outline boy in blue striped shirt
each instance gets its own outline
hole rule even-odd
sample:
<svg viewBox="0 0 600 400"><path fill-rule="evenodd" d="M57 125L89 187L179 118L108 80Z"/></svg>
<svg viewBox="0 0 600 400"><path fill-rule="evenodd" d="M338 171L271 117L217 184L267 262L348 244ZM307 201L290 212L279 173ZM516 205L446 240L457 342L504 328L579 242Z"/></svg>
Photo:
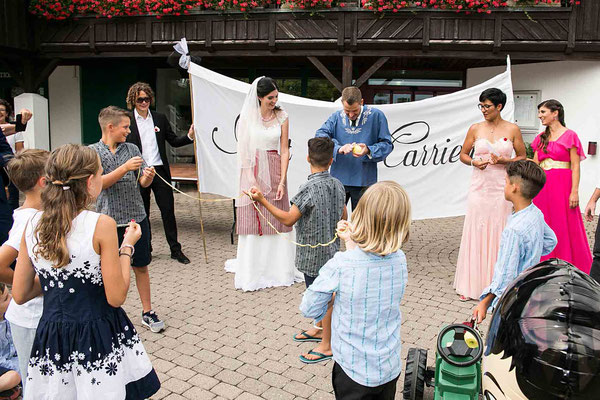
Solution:
<svg viewBox="0 0 600 400"><path fill-rule="evenodd" d="M324 317L334 292L336 296L333 306L331 343L334 362L332 376L333 387L337 399L394 399L397 381L401 371L401 350L400 329L401 321L400 304L407 282L407 269L406 258L400 247L407 240L411 218L409 200L405 191L395 182L387 181L374 184L364 193L352 215L352 224L342 220L338 224L338 234L346 243L346 251L338 253L322 267L316 280L306 290L300 308L304 316L319 321Z"/></svg>
<svg viewBox="0 0 600 400"><path fill-rule="evenodd" d="M546 182L546 175L543 169L531 160L519 160L508 164L506 170L505 199L513 204L513 213L509 218L502 234L498 256L494 269L493 281L483 292L480 298L480 302L473 312L473 316L479 324L485 319L487 311L494 308L507 286L525 270L539 263L542 255L549 254L557 244L557 240L553 231L545 222L543 213L532 203L532 199L540 192Z"/></svg>

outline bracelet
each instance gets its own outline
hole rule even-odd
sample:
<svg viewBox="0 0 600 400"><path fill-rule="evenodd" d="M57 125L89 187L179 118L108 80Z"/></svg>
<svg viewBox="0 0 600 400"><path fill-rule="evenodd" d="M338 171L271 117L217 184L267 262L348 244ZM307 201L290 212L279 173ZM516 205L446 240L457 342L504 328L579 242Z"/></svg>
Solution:
<svg viewBox="0 0 600 400"><path fill-rule="evenodd" d="M119 249L119 256L122 255L127 255L131 257L134 255L135 251L135 249L133 245L127 244L123 244ZM122 253L123 248L129 248L131 249L131 253L130 255L126 253Z"/></svg>
<svg viewBox="0 0 600 400"><path fill-rule="evenodd" d="M124 255L129 257L131 259L132 257L133 256L127 253L121 252L120 250L119 255L119 257Z"/></svg>
<svg viewBox="0 0 600 400"><path fill-rule="evenodd" d="M279 183L278 187L279 186L283 186L285 188L286 185L283 183Z"/></svg>
<svg viewBox="0 0 600 400"><path fill-rule="evenodd" d="M474 162L473 157L470 162L470 165L473 166L473 160Z"/></svg>

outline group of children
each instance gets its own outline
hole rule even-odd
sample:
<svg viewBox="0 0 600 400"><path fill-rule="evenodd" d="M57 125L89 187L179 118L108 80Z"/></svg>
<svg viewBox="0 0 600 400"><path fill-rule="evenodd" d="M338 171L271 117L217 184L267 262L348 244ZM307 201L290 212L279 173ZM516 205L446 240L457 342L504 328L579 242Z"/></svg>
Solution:
<svg viewBox="0 0 600 400"><path fill-rule="evenodd" d="M165 327L152 310L150 301L148 223L137 185L146 186L153 181L154 171L145 165L136 146L124 143L129 130L129 114L115 107L107 107L99 115L103 139L92 146L64 145L51 153L41 150L23 150L9 163L8 172L13 183L25 194L25 202L15 213L9 239L0 249L0 281L13 285L13 297L6 313L19 362L16 366L15 350L0 348L1 354L13 364L0 363L0 391L13 389L21 379L13 373L20 370L26 399L47 398L143 399L152 395L161 386L136 331L120 306L126 300L132 264L143 308L143 322L156 332ZM337 399L393 399L401 369L400 305L407 282L407 260L400 247L408 239L411 220L409 197L399 184L389 181L376 183L366 190L348 222L343 185L329 174L334 145L330 138L322 137L308 140L308 160L312 173L291 201L290 211L283 211L270 204L255 186L247 193L287 226L295 225L299 243L325 243L337 233L347 251L339 252L339 240L328 246L305 246L297 248L296 265L304 274L307 287L299 310L317 322L316 327L293 336L294 341L320 342L300 359L308 363L334 358L332 381ZM480 322L511 280L554 248L557 239L531 201L544 185L545 172L532 161L516 161L508 164L504 196L515 209L505 228L492 282L473 313ZM0 306L9 300L7 291L3 288ZM86 209L94 199L98 213ZM5 323L0 325L0 336L9 329ZM18 258L15 272L9 267Z"/></svg>
<svg viewBox="0 0 600 400"><path fill-rule="evenodd" d="M152 310L150 299L150 280L147 267L150 262L148 223L138 186L148 186L154 178L154 170L145 166L136 146L124 142L129 130L130 119L126 111L111 106L100 111L99 120L103 138L93 146L65 145L50 153L44 150L23 150L9 162L7 170L10 179L25 196L24 204L13 213L14 222L8 239L0 249L0 282L13 285L10 303L4 315L11 327L1 320L0 333L4 339L0 351L0 398L16 398L20 391L17 385L22 381L24 399L51 398L70 399L85 398L144 399L156 392L160 384L135 329L121 308L129 289L130 265L134 266L136 281L143 307L142 322L154 332L160 332L165 326ZM95 200L97 213L86 210ZM11 268L17 258L16 269Z"/></svg>
<svg viewBox="0 0 600 400"><path fill-rule="evenodd" d="M339 245L337 241L331 246L303 246L297 248L296 267L305 274L307 289L299 308L305 317L312 318L320 325L311 330L301 332L293 337L294 341L321 342L316 348L299 357L308 364L334 358L332 381L335 394L337 399L395 399L396 384L401 371L400 304L407 281L407 261L401 247L408 237L411 222L410 203L407 193L396 183L389 181L376 183L367 189L352 214L352 222L345 221L347 215L342 184L327 173L332 161L333 142L328 138L313 138L308 141L308 159L312 173L291 201L290 211L283 211L270 204L255 186L247 192L256 201L260 203L281 222L289 226L296 224L297 237L302 244L324 243L336 233L345 242L346 252L338 252ZM483 292L479 303L473 312L473 317L480 323L496 303L509 283L526 269L537 264L542 256L551 252L556 244L556 236L544 221L543 213L531 202L544 185L546 177L544 171L533 161L521 160L507 164L504 197L513 204L513 211L503 233L492 284Z"/></svg>

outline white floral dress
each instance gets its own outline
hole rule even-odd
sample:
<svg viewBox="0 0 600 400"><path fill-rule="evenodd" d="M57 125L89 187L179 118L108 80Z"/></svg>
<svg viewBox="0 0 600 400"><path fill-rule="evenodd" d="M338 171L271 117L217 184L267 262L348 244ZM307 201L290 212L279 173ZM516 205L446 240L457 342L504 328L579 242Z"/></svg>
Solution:
<svg viewBox="0 0 600 400"><path fill-rule="evenodd" d="M44 298L44 311L38 326L28 367L27 389L24 400L37 399L85 400L100 399L146 399L159 390L160 383L134 327L122 308L115 308L109 305L106 298L100 266L100 257L93 248L92 239L100 214L84 210L74 220L67 241L71 262L63 268L53 268L50 262L33 254L36 242L33 232L41 216L41 212L33 216L26 229L27 250L40 281Z"/></svg>

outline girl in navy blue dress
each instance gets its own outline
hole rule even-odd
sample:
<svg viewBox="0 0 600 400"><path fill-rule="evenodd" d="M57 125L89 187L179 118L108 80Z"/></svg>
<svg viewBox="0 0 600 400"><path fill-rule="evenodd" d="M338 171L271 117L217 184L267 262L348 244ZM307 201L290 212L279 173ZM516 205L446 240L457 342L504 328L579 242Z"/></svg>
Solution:
<svg viewBox="0 0 600 400"><path fill-rule="evenodd" d="M110 217L86 210L102 189L102 168L96 152L89 148L72 144L63 146L53 151L46 166L47 186L42 195L42 211L34 215L28 224L22 240L13 283L13 297L19 305L43 293L44 297L44 309L36 334L28 367L26 400L34 399L89 400L146 399L159 390L160 383L137 333L121 306L125 301L130 281L130 263L133 247L141 235L140 227L132 221L119 250L115 221Z"/></svg>

